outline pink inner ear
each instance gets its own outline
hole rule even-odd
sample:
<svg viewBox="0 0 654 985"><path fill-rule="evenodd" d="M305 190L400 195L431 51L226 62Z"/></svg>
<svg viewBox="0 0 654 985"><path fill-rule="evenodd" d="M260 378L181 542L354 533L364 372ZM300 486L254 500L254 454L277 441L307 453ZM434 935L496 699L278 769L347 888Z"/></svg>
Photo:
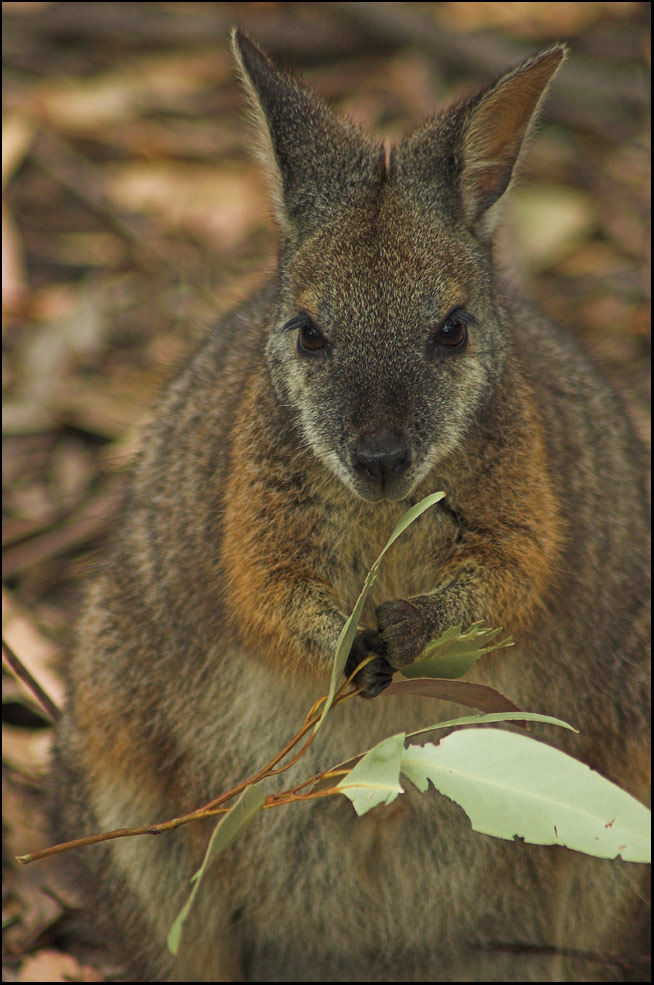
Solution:
<svg viewBox="0 0 654 985"><path fill-rule="evenodd" d="M499 164L494 165L489 162L488 165L475 169L474 173L470 174L466 173L464 177L465 185L467 189L476 190L483 195L491 195L495 193L498 197L502 192L506 183L506 166Z"/></svg>
<svg viewBox="0 0 654 985"><path fill-rule="evenodd" d="M510 180L523 140L536 111L539 102L552 75L562 60L563 54L557 50L546 55L505 81L483 98L472 114L464 140L464 170L462 176L462 188L466 213L470 219L475 219L504 192Z"/></svg>

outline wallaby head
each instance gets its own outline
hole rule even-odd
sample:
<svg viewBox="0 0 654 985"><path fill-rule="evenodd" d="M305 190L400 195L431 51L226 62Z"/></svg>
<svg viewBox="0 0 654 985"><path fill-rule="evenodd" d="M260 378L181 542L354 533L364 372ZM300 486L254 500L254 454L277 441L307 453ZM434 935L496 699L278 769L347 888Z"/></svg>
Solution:
<svg viewBox="0 0 654 985"><path fill-rule="evenodd" d="M433 119L389 152L363 135L353 124L338 119L305 85L280 73L249 39L236 30L232 42L257 122L261 151L270 175L281 236L278 301L267 335L266 360L278 398L290 411L306 446L355 494L368 500L405 498L437 462L454 449L492 395L503 372L508 344L502 312L495 295L489 244L496 204L510 183L521 147L547 85L566 54L563 46L555 47L526 62L477 95Z"/></svg>

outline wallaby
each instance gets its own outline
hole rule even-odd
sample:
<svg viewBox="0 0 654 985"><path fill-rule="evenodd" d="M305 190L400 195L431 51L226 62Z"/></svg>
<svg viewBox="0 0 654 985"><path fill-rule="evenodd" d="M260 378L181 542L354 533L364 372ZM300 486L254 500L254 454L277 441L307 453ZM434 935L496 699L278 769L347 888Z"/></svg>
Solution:
<svg viewBox="0 0 654 985"><path fill-rule="evenodd" d="M446 627L481 620L512 635L516 646L482 658L470 676L501 690L524 708L568 719L581 734L534 726L532 734L565 749L638 797L647 800L647 505L644 458L620 403L569 337L519 300L499 280L491 244L497 211L546 88L565 57L564 46L551 47L433 119L388 151L339 119L304 84L281 72L242 32L233 33L233 48L258 128L260 153L270 174L279 231L278 270L267 285L215 328L162 397L143 445L111 551L90 586L69 671L69 698L56 743L54 775L58 839L161 821L196 808L255 772L291 736L328 683L336 641L371 565L403 511L428 493L442 489L447 496L412 525L386 556L347 665L351 672L367 653L376 657L355 679L364 695L335 710L302 761L302 777L345 760L391 734L457 716L452 704L383 694L395 669L406 666ZM210 829L204 821L155 838L116 840L68 854L96 921L131 981L649 981L628 963L640 954L645 914L644 866L587 857L562 848L509 843L472 832L464 813L444 796L407 789L406 796L359 819L343 796L263 812L205 876L176 960L166 951L166 935L203 857Z"/></svg>

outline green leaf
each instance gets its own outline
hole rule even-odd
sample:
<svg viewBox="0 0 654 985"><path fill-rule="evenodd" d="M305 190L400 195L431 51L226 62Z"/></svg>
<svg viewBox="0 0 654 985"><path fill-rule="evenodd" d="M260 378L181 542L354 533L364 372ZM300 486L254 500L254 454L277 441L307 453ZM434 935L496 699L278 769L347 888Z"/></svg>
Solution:
<svg viewBox="0 0 654 985"><path fill-rule="evenodd" d="M443 498L446 494L441 491L429 495L405 512L398 522L385 546L371 568L365 580L363 587L352 612L343 627L338 640L333 665L328 695L324 705L322 714L315 727L315 733L320 728L331 705L351 648L365 602L370 591L374 584L379 566L385 553L394 542L404 531L410 525L427 509Z"/></svg>
<svg viewBox="0 0 654 985"><path fill-rule="evenodd" d="M572 726L562 720L549 716L537 713L518 711L499 712L470 716L466 716L428 726L407 734L407 739L441 729L470 725L477 725L504 722L514 722L518 724L524 722L535 722L554 725L571 731L578 732Z"/></svg>
<svg viewBox="0 0 654 985"><path fill-rule="evenodd" d="M197 882L193 887L184 905L178 914L168 933L167 942L168 951L173 955L177 955L181 941L181 936L183 925L191 909L199 885Z"/></svg>
<svg viewBox="0 0 654 985"><path fill-rule="evenodd" d="M535 844L558 844L593 856L647 863L650 859L650 812L634 798L580 762L552 747L523 735L492 729L458 731L448 736L439 745L411 746L403 754L401 770L420 790L427 790L429 780L440 791L462 807L470 819L474 830L503 839L518 837Z"/></svg>
<svg viewBox="0 0 654 985"><path fill-rule="evenodd" d="M252 784L245 788L229 812L221 817L212 834L200 869L189 880L194 884L187 900L175 919L170 929L167 940L168 949L174 955L178 953L183 925L189 913L205 872L217 855L229 845L251 822L263 805L265 796L257 784Z"/></svg>
<svg viewBox="0 0 654 985"><path fill-rule="evenodd" d="M546 724L552 724L576 732L578 731L564 721L538 713L523 712L516 708L512 711L467 716L434 724L407 734L406 740L435 731L469 725L482 725L500 722L512 722L519 724L531 721ZM334 766L319 780L311 788L312 792L329 788L333 782L333 777L329 775L342 770L352 770L368 753L361 753ZM340 783L347 783L347 778Z"/></svg>
<svg viewBox="0 0 654 985"><path fill-rule="evenodd" d="M400 766L404 750L405 733L399 733L384 740L368 751L347 775L337 784L337 788L351 800L357 814L361 816L374 807L382 803L391 804L403 790L399 782Z"/></svg>
<svg viewBox="0 0 654 985"><path fill-rule="evenodd" d="M484 654L500 648L513 645L513 641L508 637L494 643L495 638L502 632L501 628L491 629L479 621L472 624L467 630L463 631L461 625L450 627L439 637L427 645L421 655L410 665L401 670L401 674L406 678L429 677L456 679L462 677Z"/></svg>

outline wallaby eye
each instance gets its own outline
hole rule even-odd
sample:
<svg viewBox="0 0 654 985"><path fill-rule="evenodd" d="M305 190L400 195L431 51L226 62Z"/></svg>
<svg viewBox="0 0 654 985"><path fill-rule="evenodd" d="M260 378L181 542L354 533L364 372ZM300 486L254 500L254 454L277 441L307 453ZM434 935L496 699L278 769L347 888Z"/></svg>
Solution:
<svg viewBox="0 0 654 985"><path fill-rule="evenodd" d="M463 309L455 309L437 326L432 337L436 346L452 349L463 348L467 342L468 334L468 325L474 322L474 318Z"/></svg>
<svg viewBox="0 0 654 985"><path fill-rule="evenodd" d="M302 310L284 325L283 331L298 331L297 344L298 353L306 355L321 354L321 350L326 350L328 346L328 340L307 311Z"/></svg>
<svg viewBox="0 0 654 985"><path fill-rule="evenodd" d="M298 350L302 353L314 353L326 348L327 343L327 339L309 315L303 311L301 318L298 315Z"/></svg>

